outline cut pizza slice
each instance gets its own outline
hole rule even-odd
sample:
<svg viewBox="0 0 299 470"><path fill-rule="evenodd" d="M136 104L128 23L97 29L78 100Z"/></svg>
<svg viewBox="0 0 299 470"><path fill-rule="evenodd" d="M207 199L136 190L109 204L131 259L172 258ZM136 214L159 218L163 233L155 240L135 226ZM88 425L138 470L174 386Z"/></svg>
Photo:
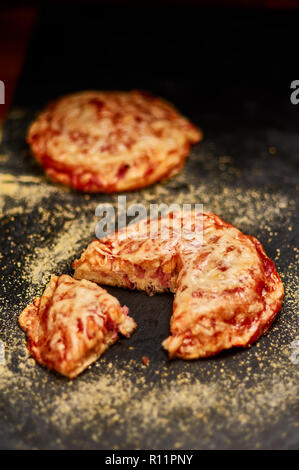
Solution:
<svg viewBox="0 0 299 470"><path fill-rule="evenodd" d="M70 378L74 378L102 355L108 347L117 341L119 332L128 338L136 327L135 321L129 316L127 306L121 307L117 299L112 296L98 285L87 280L78 281L67 275L57 276L53 275L42 296L34 300L32 304L25 308L19 317L20 326L27 332L27 347L32 356L41 364Z"/></svg>
<svg viewBox="0 0 299 470"><path fill-rule="evenodd" d="M258 339L270 326L281 307L284 289L273 262L266 255L261 245L255 238L243 234L236 228L211 213L192 212L183 216L179 213L174 213L154 221L147 220L128 227L100 240L93 241L79 259L74 262L74 277L78 279L87 279L104 284L140 289L152 293L169 290L175 293L171 326L171 334L162 344L171 357L192 359L214 355L233 346L244 347L248 346ZM165 238L165 226L169 232Z"/></svg>

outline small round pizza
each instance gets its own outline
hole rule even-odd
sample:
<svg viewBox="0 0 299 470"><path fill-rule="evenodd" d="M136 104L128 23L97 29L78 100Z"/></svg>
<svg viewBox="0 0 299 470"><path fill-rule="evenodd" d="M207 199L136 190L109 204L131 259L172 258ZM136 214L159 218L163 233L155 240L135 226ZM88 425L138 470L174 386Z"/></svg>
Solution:
<svg viewBox="0 0 299 470"><path fill-rule="evenodd" d="M78 281L67 275L57 276L53 275L42 296L35 299L32 304L25 308L19 317L19 324L27 333L27 344L29 352L39 363L70 378L74 378L104 353L108 347L117 341L119 332L128 338L136 327L135 321L129 316L127 306L121 307L117 299L112 296L105 290L96 284L86 280Z"/></svg>
<svg viewBox="0 0 299 470"><path fill-rule="evenodd" d="M260 242L252 236L246 235L214 214L194 211L186 214L174 213L156 220L149 219L129 226L102 239L93 241L78 260L74 262L74 277L78 279L84 278L99 283L118 286L132 289L136 288L152 293L170 290L175 294L171 322L171 335L162 343L171 358L176 357L192 359L214 355L225 349L248 346L257 340L270 326L281 307L284 292L283 285L272 261L267 257Z"/></svg>
<svg viewBox="0 0 299 470"><path fill-rule="evenodd" d="M146 92L136 91L127 92L107 91L87 91L63 97L52 103L39 115L29 128L27 140L35 157L45 170L47 175L55 181L84 192L102 192L107 193L138 189L154 183L164 178L169 178L180 171L190 150L190 145L200 141L202 137L201 131L180 114L171 104Z"/></svg>

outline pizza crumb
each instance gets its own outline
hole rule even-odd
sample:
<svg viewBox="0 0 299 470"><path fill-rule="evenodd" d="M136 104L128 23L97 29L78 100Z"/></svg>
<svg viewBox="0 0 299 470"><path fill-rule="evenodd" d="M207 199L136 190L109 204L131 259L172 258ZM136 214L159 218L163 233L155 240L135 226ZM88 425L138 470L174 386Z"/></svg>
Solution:
<svg viewBox="0 0 299 470"><path fill-rule="evenodd" d="M150 361L148 357L147 356L143 356L142 359L142 361L143 365L148 366Z"/></svg>

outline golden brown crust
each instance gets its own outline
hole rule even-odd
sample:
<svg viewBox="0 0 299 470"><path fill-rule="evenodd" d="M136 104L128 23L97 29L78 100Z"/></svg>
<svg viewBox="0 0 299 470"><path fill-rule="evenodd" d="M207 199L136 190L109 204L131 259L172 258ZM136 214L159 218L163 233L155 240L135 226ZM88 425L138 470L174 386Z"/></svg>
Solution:
<svg viewBox="0 0 299 470"><path fill-rule="evenodd" d="M203 133L178 113L172 105L161 99L140 91L122 92L110 92L88 91L63 97L48 106L31 125L28 133L27 140L35 157L42 165L47 173L53 180L86 192L115 192L141 188L162 179L173 175L180 171L189 152L191 144L201 140Z"/></svg>
<svg viewBox="0 0 299 470"><path fill-rule="evenodd" d="M74 278L85 278L105 284L144 290L151 293L169 290L175 293L173 312L171 320L171 335L163 343L164 348L168 350L170 357L179 357L189 359L214 355L225 349L235 346L247 346L252 343L268 329L281 307L284 292L282 283L272 262L266 255L261 245L255 238L246 235L214 214L208 213L193 213L191 226L177 214L172 215L184 229L182 238L176 238L175 231L170 230L170 239L149 238L149 220L127 228L110 237L93 241L79 259L74 262ZM198 220L203 224L202 240L195 229ZM168 217L160 219L159 234Z"/></svg>
<svg viewBox="0 0 299 470"><path fill-rule="evenodd" d="M63 275L59 277L53 275L41 298L34 299L33 303L24 309L19 318L20 327L27 332L27 347L33 357L40 363L70 378L74 378L104 353L106 349L118 339L118 331L129 338L136 327L134 320L127 315L128 309L120 306L119 302L106 291L94 283L84 280L78 281L67 275Z"/></svg>

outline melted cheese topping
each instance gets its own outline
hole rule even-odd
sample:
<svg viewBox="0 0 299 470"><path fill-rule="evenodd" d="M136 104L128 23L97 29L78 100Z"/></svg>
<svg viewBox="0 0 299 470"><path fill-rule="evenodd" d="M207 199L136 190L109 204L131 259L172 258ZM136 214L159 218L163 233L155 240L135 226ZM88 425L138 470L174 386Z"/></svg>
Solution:
<svg viewBox="0 0 299 470"><path fill-rule="evenodd" d="M190 144L201 140L201 132L164 100L139 91L127 92L103 92L89 91L64 97L51 104L42 112L31 126L28 133L28 141L35 156L54 180L67 184L84 191L105 192L118 191L145 186L179 171L189 151Z"/></svg>
<svg viewBox="0 0 299 470"><path fill-rule="evenodd" d="M164 341L163 345L169 352L170 358L175 356L190 359L212 355L233 346L247 346L257 339L270 326L281 306L283 295L283 286L273 263L266 255L260 243L254 238L243 234L236 228L226 223L213 213L192 213L182 218L180 214L172 213L171 224L168 217L164 217L151 224L149 220L140 222L103 239L92 242L82 256L74 264L76 279L86 278L101 283L145 290L150 293L161 292L168 290L175 292L174 306L171 321L171 336ZM169 228L169 238L163 238L164 230ZM158 238L150 238L150 233L156 234Z"/></svg>
<svg viewBox="0 0 299 470"><path fill-rule="evenodd" d="M134 320L126 315L127 309L121 307L117 299L108 294L105 290L95 284L85 280L77 281L65 274L59 277L53 275L42 297L37 299L23 311L19 318L20 325L28 334L28 349L37 361L71 378L75 377L93 362L112 344L118 339L118 331L129 337L136 327Z"/></svg>

